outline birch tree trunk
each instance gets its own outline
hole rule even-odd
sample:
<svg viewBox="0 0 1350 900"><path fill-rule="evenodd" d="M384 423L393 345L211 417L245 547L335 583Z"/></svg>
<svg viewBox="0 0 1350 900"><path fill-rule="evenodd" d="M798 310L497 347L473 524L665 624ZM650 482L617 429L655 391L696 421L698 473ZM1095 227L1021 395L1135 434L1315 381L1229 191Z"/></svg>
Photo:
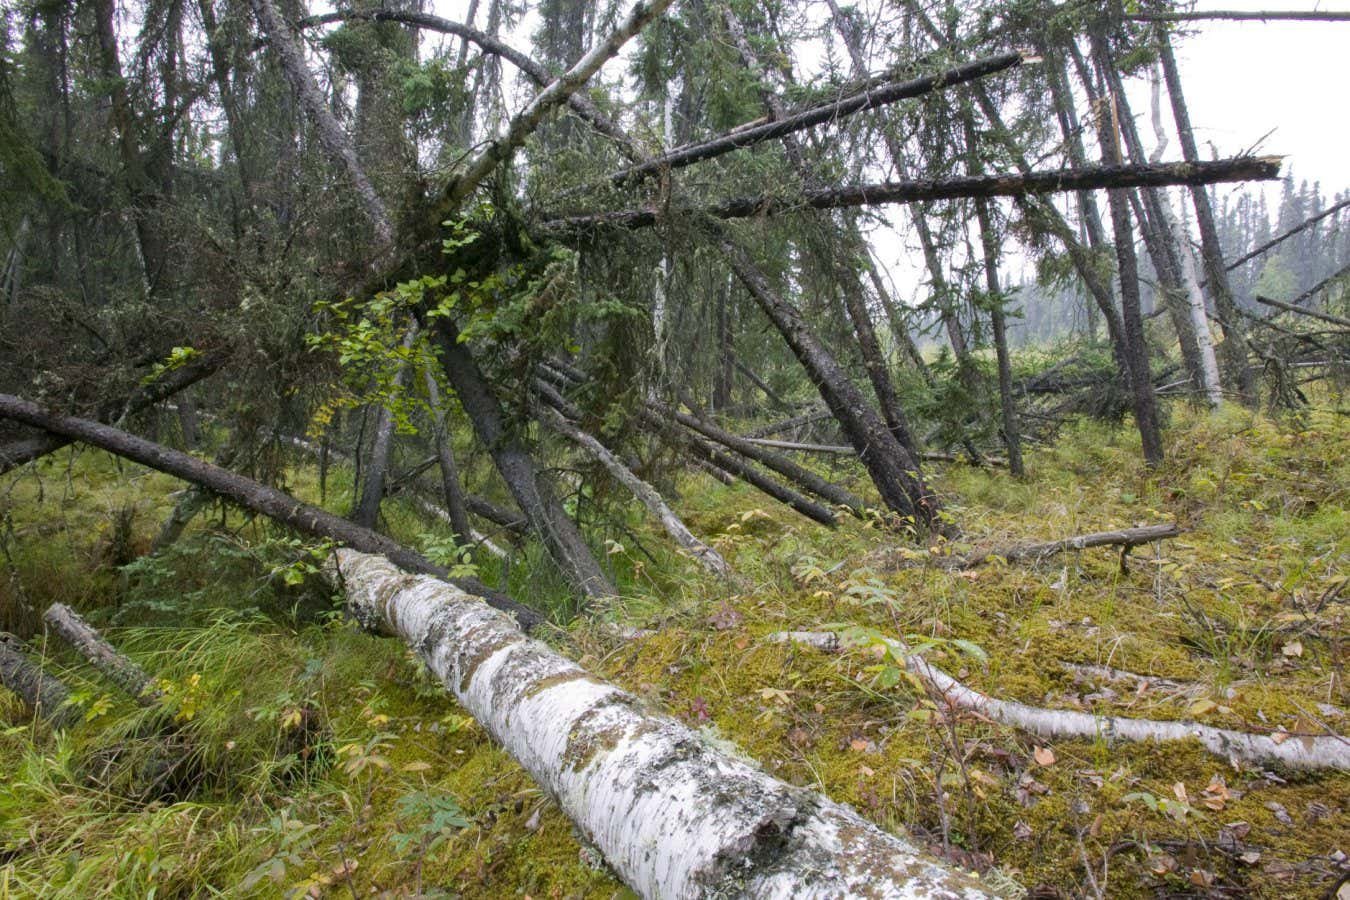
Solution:
<svg viewBox="0 0 1350 900"><path fill-rule="evenodd" d="M1193 185L1191 194L1201 241L1206 278L1224 337L1218 349L1227 371L1225 377L1229 384L1236 387L1243 403L1254 406L1258 395L1254 375L1248 364L1247 339L1229 281L1207 188ZM1165 32L1159 32L1160 61L1173 111L1175 123L1184 158L1189 163L1198 163L1199 157L1176 62L1170 42Z"/></svg>
<svg viewBox="0 0 1350 900"><path fill-rule="evenodd" d="M383 558L340 549L330 560L330 574L346 593L349 611L362 624L405 640L471 715L522 765L633 890L647 898L750 896L761 898L848 897L975 898L993 896L978 881L926 855L908 839L887 834L848 809L816 793L788 785L707 744L699 735L674 719L645 712L637 698L594 677L543 643L527 639L508 619L443 582L404 573Z"/></svg>
<svg viewBox="0 0 1350 900"><path fill-rule="evenodd" d="M1203 293L1196 270L1186 231L1178 221L1169 196L1165 190L1158 190L1158 209L1164 225L1172 236L1179 256L1180 276L1187 295L1187 304L1200 360L1200 369L1204 390L1208 401L1213 408L1221 405L1223 397L1220 376ZM1161 79L1155 69L1151 77L1151 112L1153 126L1158 143L1154 155L1155 161L1161 158L1168 142L1161 116Z"/></svg>

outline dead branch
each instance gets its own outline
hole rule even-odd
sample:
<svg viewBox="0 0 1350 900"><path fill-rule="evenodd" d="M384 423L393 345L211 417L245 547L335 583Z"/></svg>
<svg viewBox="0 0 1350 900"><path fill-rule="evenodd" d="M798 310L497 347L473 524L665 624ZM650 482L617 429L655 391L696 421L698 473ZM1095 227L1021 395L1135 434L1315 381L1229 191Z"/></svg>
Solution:
<svg viewBox="0 0 1350 900"><path fill-rule="evenodd" d="M539 126L547 115L585 85L593 75L631 39L668 7L673 0L647 0L635 4L628 16L606 39L598 43L566 72L540 91L528 105L510 121L504 134L492 142L467 164L466 168L449 183L444 192L445 205L451 210L457 209L462 203L500 163L509 158Z"/></svg>
<svg viewBox="0 0 1350 900"><path fill-rule="evenodd" d="M1350 206L1350 199L1346 199L1307 219L1272 239L1258 246L1251 251L1225 266L1227 270L1232 271L1249 261L1267 252L1292 237L1300 233L1320 221ZM1207 286L1208 282L1203 281L1201 287Z"/></svg>
<svg viewBox="0 0 1350 900"><path fill-rule="evenodd" d="M996 556L1009 562L1027 559L1036 561L1064 552L1103 546L1121 546L1123 554L1136 546L1178 536L1181 532L1176 524L1169 523L1079 535L1056 541L1021 544L978 552L965 556L945 558L942 562L943 567L956 569L976 567Z"/></svg>
<svg viewBox="0 0 1350 900"><path fill-rule="evenodd" d="M345 10L305 17L297 22L297 27L302 29L349 21L394 22L429 31L456 36L476 44L482 51L501 57L514 65L537 85L543 87L551 83L552 77L548 70L524 53L485 33L467 25L427 13L400 9L369 9L365 10ZM599 132L616 142L626 157L636 160L642 155L631 138L581 93L574 93L567 97L567 105Z"/></svg>
<svg viewBox="0 0 1350 900"><path fill-rule="evenodd" d="M823 104L753 127L745 128L702 142L682 147L615 173L607 179L613 185L622 186L662 172L681 168L760 143L799 132L808 128L903 100L922 96L954 84L959 84L1014 67L1024 61L1026 55L1019 51L1011 51L967 63L939 73L905 81L890 82L836 101Z"/></svg>
<svg viewBox="0 0 1350 900"><path fill-rule="evenodd" d="M1148 742L1198 740L1206 750L1226 759L1261 765L1276 763L1298 770L1336 769L1350 771L1350 739L1337 735L1254 734L1204 725L1190 721L1167 721L1096 715L1068 710L1056 710L995 698L964 685L914 652L899 639L884 639L894 655L904 661L905 668L921 680L934 695L951 708L970 711L1000 723L1048 738ZM843 648L848 642L837 632L799 632L773 632L767 639L780 643L801 643L829 652Z"/></svg>
<svg viewBox="0 0 1350 900"><path fill-rule="evenodd" d="M1131 13L1123 16L1124 20L1142 22L1180 22L1214 20L1237 21L1258 21L1263 22L1278 21L1324 22L1350 21L1350 12L1320 11L1261 10L1255 11L1224 10L1202 11L1146 12Z"/></svg>
<svg viewBox="0 0 1350 900"><path fill-rule="evenodd" d="M1343 327L1350 327L1350 319L1287 303L1260 295L1256 295L1254 299L1259 303L1282 310L1313 318Z"/></svg>

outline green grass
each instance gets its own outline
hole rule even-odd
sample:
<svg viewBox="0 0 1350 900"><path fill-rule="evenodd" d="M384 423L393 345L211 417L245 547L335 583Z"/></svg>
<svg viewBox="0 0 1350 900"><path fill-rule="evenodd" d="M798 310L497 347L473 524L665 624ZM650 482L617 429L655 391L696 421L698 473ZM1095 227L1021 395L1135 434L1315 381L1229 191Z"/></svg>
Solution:
<svg viewBox="0 0 1350 900"><path fill-rule="evenodd" d="M825 530L749 490L682 476L676 505L692 530L724 552L744 582L733 588L709 578L632 508L584 499L580 511L621 596L551 638L586 666L746 753L780 778L825 790L888 827L906 826L937 851L1021 883L1075 893L1110 854L1109 895L1142 896L1186 890L1196 868L1229 890L1300 897L1325 894L1350 792L1347 775L1240 772L1195 747L1054 742L1055 764L1036 765L1027 736L946 710L866 652L829 656L764 641L766 632L851 622L893 634L973 641L986 662L940 641L932 657L979 689L1025 702L1157 718L1184 718L1202 697L1201 722L1255 730L1346 727L1342 674L1349 432L1336 415L1311 414L1303 423L1174 409L1164 468L1145 471L1129 429L1079 422L1053 446L1030 452L1028 480L957 465L933 474L962 533L955 550L1174 518L1186 530L1180 539L1135 551L1124 574L1109 549L1065 555L1039 565L990 565L968 572L887 563L900 541L875 525L851 519ZM301 543L264 522L218 512L202 519L172 551L114 566L118 553L141 554L172 502L173 481L86 451L72 467L50 459L1 494L6 527L0 564L0 609L15 628L52 599L74 604L105 629L110 639L160 679L171 700L162 710L142 711L54 645L46 664L73 687L87 720L59 737L30 720L14 698L0 693L0 896L271 896L419 891L429 895L615 897L625 889L589 859L565 818L396 642L359 633L336 617L333 599L312 582L290 588L276 574L305 553ZM506 568L480 560L483 576L566 620L576 607L549 563L529 544ZM1063 663L1103 664L1193 684L1184 696L1075 682ZM396 500L384 506L389 532L416 546L445 534ZM1261 858L1246 863L1218 850L1221 828L1246 821ZM589 623L600 618L659 628L654 637L623 644ZM326 505L341 513L350 497L348 474L331 472ZM290 489L318 500L314 472L300 467L287 474ZM1204 804L1215 776L1231 791L1218 810ZM867 491L857 469L820 470ZM1182 784L1189 803L1169 806ZM1297 823L1283 826L1272 803Z"/></svg>

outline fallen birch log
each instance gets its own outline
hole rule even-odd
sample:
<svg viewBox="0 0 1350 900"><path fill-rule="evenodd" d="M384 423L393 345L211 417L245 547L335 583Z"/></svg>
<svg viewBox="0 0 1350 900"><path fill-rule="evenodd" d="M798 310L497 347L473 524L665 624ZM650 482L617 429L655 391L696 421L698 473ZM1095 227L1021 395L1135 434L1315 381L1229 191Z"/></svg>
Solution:
<svg viewBox="0 0 1350 900"><path fill-rule="evenodd" d="M947 568L971 568L985 563L995 556L1009 562L1028 559L1039 560L1064 552L1104 546L1120 546L1122 550L1121 564L1123 569L1125 553L1136 546L1178 536L1181 530L1175 523L1168 523L1080 535L1055 541L1022 544L977 552L967 555L942 559L941 564Z"/></svg>
<svg viewBox="0 0 1350 900"><path fill-rule="evenodd" d="M697 733L671 718L647 713L636 697L598 679L542 643L528 639L508 618L445 582L406 573L382 557L338 549L329 560L329 575L345 590L349 612L365 626L404 639L464 707L522 765L633 890L647 898L687 898L717 896L790 897L992 897L979 881L927 855L909 840L886 833L851 810L809 790L793 787L707 744Z"/></svg>
<svg viewBox="0 0 1350 900"><path fill-rule="evenodd" d="M1350 769L1350 739L1334 734L1319 735L1286 733L1257 734L1203 725L1192 721L1167 721L1096 715L1077 711L1048 709L1018 702L997 699L964 685L896 639L884 639L894 656L903 659L905 667L951 708L970 711L1004 725L1018 728L1045 738L1148 742L1196 740L1208 751L1225 759L1259 765L1277 763L1296 770ZM767 637L771 642L804 644L832 653L849 645L844 636L834 631L806 632L774 632Z"/></svg>
<svg viewBox="0 0 1350 900"><path fill-rule="evenodd" d="M54 603L44 612L43 620L53 632L98 671L116 685L141 706L154 706L159 702L160 692L154 687L154 679L129 658L112 646L103 636L72 609L63 603Z"/></svg>
<svg viewBox="0 0 1350 900"><path fill-rule="evenodd" d="M99 423L47 411L37 404L11 395L0 394L0 417L10 418L73 440L81 441L208 489L252 511L269 517L302 533L331 540L367 552L378 553L411 570L443 578L448 577L448 571L388 537L296 499L282 492L191 456ZM461 587L489 603L514 615L527 630L545 621L541 613L474 579L455 579Z"/></svg>
<svg viewBox="0 0 1350 900"><path fill-rule="evenodd" d="M0 684L23 700L34 711L35 715L49 722L53 728L61 729L73 724L79 715L79 710L67 704L70 691L61 681L43 671L38 663L29 658L22 641L10 633L0 632Z"/></svg>

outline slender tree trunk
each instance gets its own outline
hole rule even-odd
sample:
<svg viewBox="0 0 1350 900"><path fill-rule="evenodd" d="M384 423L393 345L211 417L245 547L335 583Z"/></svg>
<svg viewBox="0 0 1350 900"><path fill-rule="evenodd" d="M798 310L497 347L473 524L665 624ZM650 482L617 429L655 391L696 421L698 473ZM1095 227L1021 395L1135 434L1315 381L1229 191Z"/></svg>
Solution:
<svg viewBox="0 0 1350 900"><path fill-rule="evenodd" d="M1199 357L1202 382L1208 403L1216 408L1223 402L1222 386L1203 293L1198 277L1187 233L1177 218L1168 193L1162 190L1158 198L1158 210L1164 227L1172 236L1179 258L1180 274L1186 294L1187 307ZM1155 69L1151 78L1151 112L1154 131L1158 143L1154 153L1154 160L1161 159L1167 143L1167 138L1161 115L1161 77Z"/></svg>
<svg viewBox="0 0 1350 900"><path fill-rule="evenodd" d="M1129 378L1137 427L1140 434L1144 457L1149 466L1158 466L1163 460L1163 446L1150 370L1149 357L1140 305L1140 293L1133 232L1130 215L1128 193L1123 190L1108 191L1108 203L1115 233L1115 244L1122 305L1122 318L1128 356ZM1117 143L1118 136L1112 127L1107 111L1102 110L1098 129L1104 164L1119 165L1120 153Z"/></svg>
<svg viewBox="0 0 1350 900"><path fill-rule="evenodd" d="M582 431L555 409L545 406L542 411L544 423L572 441L603 465L614 478L630 490L660 524L670 537L710 571L724 578L732 576L731 569L720 553L694 536L654 488L636 475L596 438Z"/></svg>
<svg viewBox="0 0 1350 900"><path fill-rule="evenodd" d="M379 517L380 504L385 492L385 482L394 439L395 425L393 414L387 406L381 405L377 412L371 451L367 459L362 489L359 500L351 516L353 521L367 528L375 528ZM416 341L418 329L415 321L409 328L401 344L402 351L408 351ZM406 379L406 365L401 365L393 379L392 388L396 394L400 392Z"/></svg>
<svg viewBox="0 0 1350 900"><path fill-rule="evenodd" d="M440 352L442 365L482 445L489 451L498 470L530 524L569 583L583 597L596 599L615 596L617 592L603 572L576 525L566 514L528 451L506 421L501 406L466 345L460 342L458 331L452 322L442 319L436 322L431 335Z"/></svg>
<svg viewBox="0 0 1350 900"><path fill-rule="evenodd" d="M986 290L989 296L989 305L997 362L1003 440L1007 451L1010 471L1016 477L1025 476L1019 427L1013 394L1010 356L1007 341L1003 293L1000 286L998 270L999 243L994 231L990 208L986 199L974 200L982 251ZM972 174L980 174L984 168L976 144L976 136L973 116L967 111L963 116L969 163Z"/></svg>
<svg viewBox="0 0 1350 900"><path fill-rule="evenodd" d="M314 127L319 141L333 163L344 172L376 233L378 244L378 257L382 259L393 250L395 239L392 223L388 211L361 165L351 140L344 132L331 111L306 63L297 41L272 0L249 0L262 33L266 36L287 79Z"/></svg>
<svg viewBox="0 0 1350 900"><path fill-rule="evenodd" d="M1258 401L1254 374L1248 363L1247 340L1228 276L1207 190L1202 186L1192 186L1191 194L1200 236L1206 280L1224 336L1218 350L1225 371L1224 380L1231 386L1235 385L1242 402L1252 407ZM1190 163L1199 162L1199 156L1175 58L1169 38L1164 31L1158 30L1160 58L1184 159Z"/></svg>
<svg viewBox="0 0 1350 900"><path fill-rule="evenodd" d="M1140 231L1159 281L1159 295L1178 338L1186 370L1194 386L1203 390L1205 385L1203 363L1196 332L1191 322L1183 279L1181 254L1184 249L1176 244L1173 232L1167 228L1161 189L1144 189L1130 196ZM1148 160L1115 62L1105 42L1093 40L1093 53L1096 65L1118 113L1116 123L1132 161L1142 164ZM1093 88L1087 67L1074 50L1089 101L1096 108L1100 100Z"/></svg>
<svg viewBox="0 0 1350 900"><path fill-rule="evenodd" d="M723 234L719 239L735 273L789 345L859 455L886 505L900 516L910 518L919 530L938 530L939 502L923 481L919 464L895 438L880 417L868 404L826 348L817 339L797 309L775 294L766 279L740 247Z"/></svg>
<svg viewBox="0 0 1350 900"><path fill-rule="evenodd" d="M465 543L472 539L473 532L469 520L463 491L460 485L457 465L451 445L447 414L441 403L440 391L434 376L429 372L424 375L433 422L432 426L444 503L457 543Z"/></svg>

